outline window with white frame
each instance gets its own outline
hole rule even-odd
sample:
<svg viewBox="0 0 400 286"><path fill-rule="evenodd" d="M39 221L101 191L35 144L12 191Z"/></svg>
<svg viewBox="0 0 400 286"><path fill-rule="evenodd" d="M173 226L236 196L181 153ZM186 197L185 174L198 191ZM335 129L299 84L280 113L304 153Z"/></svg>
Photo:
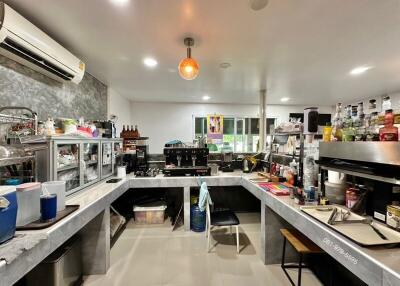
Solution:
<svg viewBox="0 0 400 286"><path fill-rule="evenodd" d="M216 144L207 144L211 152L220 152L223 150L229 150L238 153L250 153L257 152L259 139L259 118L243 117L223 116L223 138L222 143ZM194 134L193 138L196 139L202 137L207 137L207 117L199 116L194 116ZM276 123L276 118L267 118L266 123L266 134L270 134Z"/></svg>

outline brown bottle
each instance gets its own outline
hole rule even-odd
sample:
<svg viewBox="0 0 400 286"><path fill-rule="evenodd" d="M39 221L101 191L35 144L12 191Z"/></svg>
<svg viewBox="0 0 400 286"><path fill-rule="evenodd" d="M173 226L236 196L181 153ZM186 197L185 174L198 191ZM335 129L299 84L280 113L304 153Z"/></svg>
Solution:
<svg viewBox="0 0 400 286"><path fill-rule="evenodd" d="M130 138L135 138L135 135L133 125L131 125L131 127L129 135Z"/></svg>
<svg viewBox="0 0 400 286"><path fill-rule="evenodd" d="M140 134L138 130L137 125L135 125L135 129L134 134L135 134L135 138L138 138L136 139L140 138Z"/></svg>
<svg viewBox="0 0 400 286"><path fill-rule="evenodd" d="M120 137L123 138L125 137L126 130L125 129L125 125L123 125L123 128L120 134Z"/></svg>

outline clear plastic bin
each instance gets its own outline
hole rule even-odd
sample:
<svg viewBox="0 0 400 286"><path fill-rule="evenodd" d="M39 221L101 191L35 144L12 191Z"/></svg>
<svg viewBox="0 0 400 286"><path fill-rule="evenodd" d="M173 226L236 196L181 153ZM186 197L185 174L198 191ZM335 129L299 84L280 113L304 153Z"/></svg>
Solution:
<svg viewBox="0 0 400 286"><path fill-rule="evenodd" d="M162 205L160 206L154 206L144 207L136 206L133 208L135 220L136 225L137 224L163 224L165 219L165 211L167 207L166 205Z"/></svg>
<svg viewBox="0 0 400 286"><path fill-rule="evenodd" d="M40 209L41 183L26 183L16 186L17 193L18 207L17 221L16 224L18 226L23 226L37 220L41 217Z"/></svg>

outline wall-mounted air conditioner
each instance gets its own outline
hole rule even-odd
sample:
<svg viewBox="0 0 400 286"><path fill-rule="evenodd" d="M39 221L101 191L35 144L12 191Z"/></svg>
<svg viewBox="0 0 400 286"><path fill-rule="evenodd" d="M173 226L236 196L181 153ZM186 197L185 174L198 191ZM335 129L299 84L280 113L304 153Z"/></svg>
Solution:
<svg viewBox="0 0 400 286"><path fill-rule="evenodd" d="M71 53L30 22L15 11L11 7L0 1L0 54L29 67L58 81L69 81L78 84L83 78L85 71L85 64Z"/></svg>

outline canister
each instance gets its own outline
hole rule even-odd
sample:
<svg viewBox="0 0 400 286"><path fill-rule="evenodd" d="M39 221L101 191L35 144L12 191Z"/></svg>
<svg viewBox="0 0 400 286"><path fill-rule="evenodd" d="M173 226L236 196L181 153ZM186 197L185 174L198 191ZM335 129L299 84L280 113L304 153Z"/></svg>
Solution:
<svg viewBox="0 0 400 286"><path fill-rule="evenodd" d="M35 183L27 183L16 186L18 205L17 222L17 226L23 226L32 222L36 220L40 219L40 203L41 187L41 183L33 182Z"/></svg>
<svg viewBox="0 0 400 286"><path fill-rule="evenodd" d="M57 212L61 211L65 209L65 205L66 187L66 182L64 181L51 181L47 182L44 182L42 185L44 195L46 189L48 193L57 195Z"/></svg>
<svg viewBox="0 0 400 286"><path fill-rule="evenodd" d="M400 230L400 206L390 205L387 206L386 224L398 230Z"/></svg>

